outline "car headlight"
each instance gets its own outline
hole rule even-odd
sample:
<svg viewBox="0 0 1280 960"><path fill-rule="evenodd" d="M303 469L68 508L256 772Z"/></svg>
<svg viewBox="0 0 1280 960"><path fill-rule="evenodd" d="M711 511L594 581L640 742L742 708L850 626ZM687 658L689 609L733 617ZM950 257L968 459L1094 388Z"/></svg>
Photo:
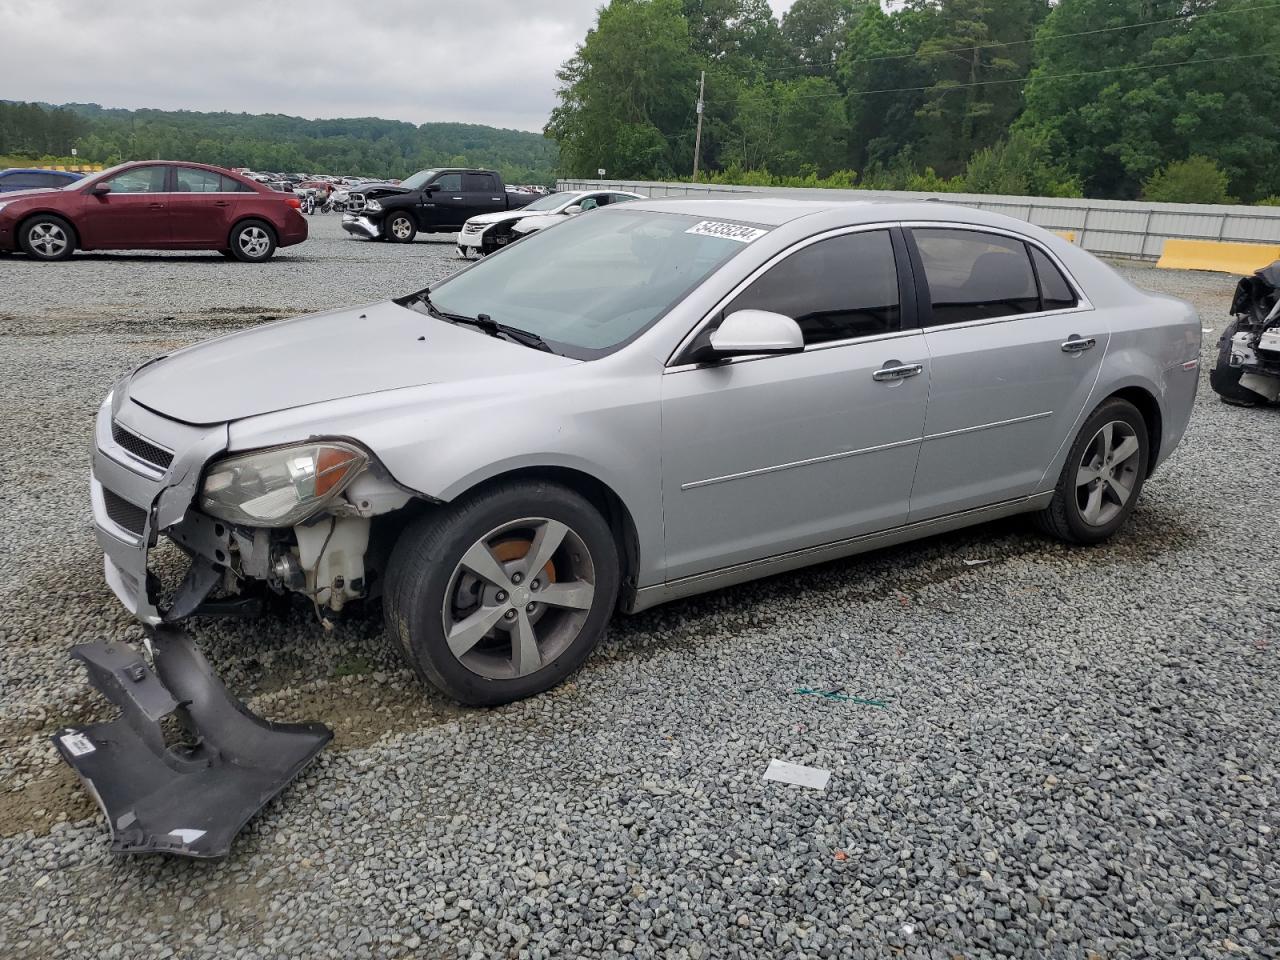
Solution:
<svg viewBox="0 0 1280 960"><path fill-rule="evenodd" d="M262 450L217 461L208 470L200 493L200 507L206 513L229 522L259 527L288 527L306 519L337 497L368 463L368 454L352 445L336 441L322 441L287 447Z"/></svg>
<svg viewBox="0 0 1280 960"><path fill-rule="evenodd" d="M375 199L371 199L366 202L364 210L371 212L381 212L382 207L379 201Z"/></svg>

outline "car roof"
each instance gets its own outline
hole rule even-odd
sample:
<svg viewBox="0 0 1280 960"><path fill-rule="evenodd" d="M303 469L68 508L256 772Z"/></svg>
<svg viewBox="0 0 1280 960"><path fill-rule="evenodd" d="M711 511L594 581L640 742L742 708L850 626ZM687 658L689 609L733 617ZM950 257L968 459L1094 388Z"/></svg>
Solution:
<svg viewBox="0 0 1280 960"><path fill-rule="evenodd" d="M626 210L649 210L752 223L776 227L802 218L818 217L825 221L838 221L838 225L903 221L943 221L1008 228L1013 223L1025 230L1027 223L1006 216L946 202L868 199L794 199L778 197L649 198L628 203ZM824 227L837 224L824 222Z"/></svg>

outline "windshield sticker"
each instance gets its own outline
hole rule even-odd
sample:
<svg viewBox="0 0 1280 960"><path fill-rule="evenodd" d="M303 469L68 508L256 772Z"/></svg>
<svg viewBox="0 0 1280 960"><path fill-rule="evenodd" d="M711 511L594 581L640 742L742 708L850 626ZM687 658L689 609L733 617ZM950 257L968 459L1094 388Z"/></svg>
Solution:
<svg viewBox="0 0 1280 960"><path fill-rule="evenodd" d="M703 220L684 232L690 234L712 236L744 243L750 243L767 234L767 230L745 226L738 224L707 220Z"/></svg>

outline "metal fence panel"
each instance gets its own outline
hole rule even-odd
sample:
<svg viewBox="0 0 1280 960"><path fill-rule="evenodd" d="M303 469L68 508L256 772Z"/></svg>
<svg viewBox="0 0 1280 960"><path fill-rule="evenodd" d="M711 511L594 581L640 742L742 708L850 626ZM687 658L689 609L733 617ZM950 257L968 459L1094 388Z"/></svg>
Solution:
<svg viewBox="0 0 1280 960"><path fill-rule="evenodd" d="M798 199L856 200L881 199L939 199L996 212L1027 221L1050 230L1075 232L1077 243L1096 254L1154 260L1160 257L1167 238L1280 244L1280 207L1148 203L1144 202L960 194L760 187L733 185L635 181L567 180L558 181L558 190L619 189L654 197L710 196L751 194Z"/></svg>

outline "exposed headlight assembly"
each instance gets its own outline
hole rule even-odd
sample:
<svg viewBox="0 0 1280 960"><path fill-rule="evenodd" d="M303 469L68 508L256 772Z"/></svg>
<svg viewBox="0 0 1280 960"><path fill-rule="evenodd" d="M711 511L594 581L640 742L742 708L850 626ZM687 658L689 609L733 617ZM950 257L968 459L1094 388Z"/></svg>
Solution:
<svg viewBox="0 0 1280 960"><path fill-rule="evenodd" d="M364 210L368 212L379 212L382 210L382 206L378 200L374 199L369 199L365 205Z"/></svg>
<svg viewBox="0 0 1280 960"><path fill-rule="evenodd" d="M353 445L337 441L320 441L293 446L261 450L216 461L208 470L200 495L200 507L206 513L229 522L258 527L290 527L313 515L338 496L369 462L368 454Z"/></svg>

